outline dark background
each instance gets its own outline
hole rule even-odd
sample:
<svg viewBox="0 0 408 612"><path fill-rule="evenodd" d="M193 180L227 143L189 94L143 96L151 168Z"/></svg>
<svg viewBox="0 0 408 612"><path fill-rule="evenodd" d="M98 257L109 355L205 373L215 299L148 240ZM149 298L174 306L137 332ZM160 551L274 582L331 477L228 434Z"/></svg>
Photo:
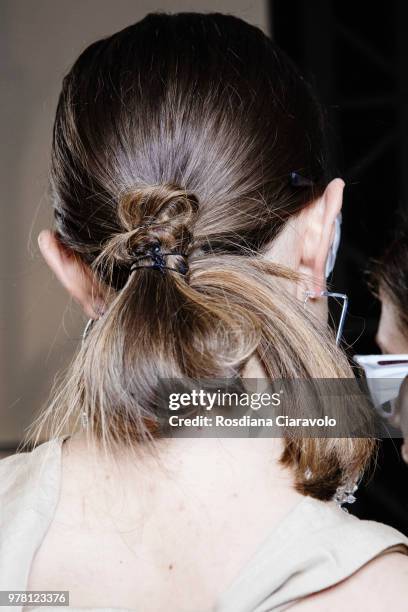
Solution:
<svg viewBox="0 0 408 612"><path fill-rule="evenodd" d="M401 0L389 0L383 4L365 1L345 2L341 0L271 0L269 5L272 36L297 64L306 78L312 83L328 111L334 155L340 175L346 182L341 245L332 281L333 289L349 295L349 308L344 337L350 353L379 353L375 338L380 310L379 305L369 292L367 273L371 259L379 256L391 238L408 203L408 3ZM399 457L400 440L385 440L381 445L376 472L357 493L357 501L348 508L358 516L388 523L408 534L408 468Z"/></svg>

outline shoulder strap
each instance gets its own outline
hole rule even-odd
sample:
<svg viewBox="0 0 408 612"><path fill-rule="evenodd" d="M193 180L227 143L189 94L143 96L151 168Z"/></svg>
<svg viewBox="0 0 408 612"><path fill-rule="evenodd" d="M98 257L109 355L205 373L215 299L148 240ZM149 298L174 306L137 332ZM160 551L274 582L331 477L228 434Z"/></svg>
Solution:
<svg viewBox="0 0 408 612"><path fill-rule="evenodd" d="M216 612L266 612L282 610L290 603L334 585L348 577L372 559L395 546L399 547L408 555L408 538L393 528L373 521L361 520L343 511L333 502L322 502L308 497L298 504L270 535L246 567L219 601Z"/></svg>
<svg viewBox="0 0 408 612"><path fill-rule="evenodd" d="M0 461L0 590L26 590L32 560L48 529L55 512L59 496L61 473L61 455L62 437L39 445L33 451L15 454Z"/></svg>

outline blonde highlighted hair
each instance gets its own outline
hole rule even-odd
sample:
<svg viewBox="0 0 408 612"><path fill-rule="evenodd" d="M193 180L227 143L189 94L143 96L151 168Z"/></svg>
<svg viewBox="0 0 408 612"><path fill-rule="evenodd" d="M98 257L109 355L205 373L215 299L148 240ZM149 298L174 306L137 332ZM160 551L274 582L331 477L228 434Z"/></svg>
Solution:
<svg viewBox="0 0 408 612"><path fill-rule="evenodd" d="M59 435L76 427L85 410L93 437L111 447L132 446L159 436L163 426L157 407L156 391L163 378L226 379L241 377L250 358L256 356L269 378L345 378L353 376L344 354L335 345L332 335L286 289L287 283L299 280L294 272L264 259L264 250L280 232L286 221L321 194L330 177L323 113L311 90L282 51L258 29L230 15L181 13L177 15L153 14L114 35L93 43L83 52L64 79L53 131L51 181L57 233L59 240L93 269L98 280L107 286L106 312L95 324L47 407L35 424L30 440ZM305 494L328 500L339 486L363 470L375 446L371 439L288 437L282 461L294 470L297 488ZM150 249L157 245L166 255L166 269L150 270ZM294 186L288 178L295 171L313 179L310 185Z"/></svg>

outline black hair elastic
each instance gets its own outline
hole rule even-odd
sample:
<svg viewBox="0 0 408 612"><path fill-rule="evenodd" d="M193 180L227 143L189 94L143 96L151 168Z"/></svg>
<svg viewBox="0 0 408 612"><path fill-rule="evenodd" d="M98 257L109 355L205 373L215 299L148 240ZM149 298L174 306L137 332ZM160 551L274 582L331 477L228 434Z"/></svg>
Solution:
<svg viewBox="0 0 408 612"><path fill-rule="evenodd" d="M159 245L155 245L151 250L137 257L131 266L130 273L137 269L145 268L157 270L163 274L165 274L165 270L169 270L177 272L183 275L187 274L188 268L187 263L180 265L179 269L172 267L166 266L165 256L172 255L179 255L185 259L188 257L185 253L173 251L167 252L162 252ZM147 264L143 265L137 265L137 262L150 257L154 262L150 265Z"/></svg>

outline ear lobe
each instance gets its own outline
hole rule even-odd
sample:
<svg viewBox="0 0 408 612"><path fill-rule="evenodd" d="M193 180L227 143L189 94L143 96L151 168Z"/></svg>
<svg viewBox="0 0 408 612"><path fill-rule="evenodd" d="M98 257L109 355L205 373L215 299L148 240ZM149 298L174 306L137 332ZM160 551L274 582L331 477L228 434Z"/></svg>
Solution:
<svg viewBox="0 0 408 612"><path fill-rule="evenodd" d="M310 285L309 290L315 293L319 293L326 288L325 272L329 251L333 242L335 234L335 222L337 215L341 212L344 183L341 179L333 179L329 184L320 198L308 206L304 212L304 222L306 226L304 237L304 245L300 265L300 271L310 277Z"/></svg>
<svg viewBox="0 0 408 612"><path fill-rule="evenodd" d="M103 302L103 294L101 284L97 282L92 271L76 254L60 243L55 233L49 230L43 230L38 237L38 244L45 261L74 300L80 304L88 317L97 319L100 315Z"/></svg>

